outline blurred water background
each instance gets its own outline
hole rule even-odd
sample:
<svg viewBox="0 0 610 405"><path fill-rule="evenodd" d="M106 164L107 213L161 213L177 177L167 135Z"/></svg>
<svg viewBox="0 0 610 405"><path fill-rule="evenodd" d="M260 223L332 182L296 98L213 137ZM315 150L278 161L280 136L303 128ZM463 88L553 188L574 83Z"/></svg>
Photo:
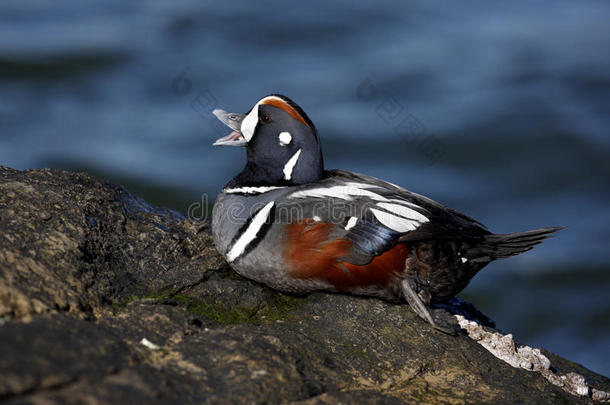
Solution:
<svg viewBox="0 0 610 405"><path fill-rule="evenodd" d="M568 228L532 252L486 267L462 294L523 343L547 348L603 374L610 376L610 3L605 1L559 1L548 4L519 0L492 7L487 1L468 1L456 9L423 1L405 2L294 2L128 1L39 1L3 0L0 4L0 164L18 169L45 167L87 171L124 186L153 202L183 211L198 201L211 202L218 191L244 165L244 150L211 147L212 140L227 133L209 113L215 107L244 113L261 97L274 91L288 95L303 107L315 123L322 138L327 168L344 168L377 176L427 196L479 219L495 232L510 232L545 226L564 225Z"/></svg>

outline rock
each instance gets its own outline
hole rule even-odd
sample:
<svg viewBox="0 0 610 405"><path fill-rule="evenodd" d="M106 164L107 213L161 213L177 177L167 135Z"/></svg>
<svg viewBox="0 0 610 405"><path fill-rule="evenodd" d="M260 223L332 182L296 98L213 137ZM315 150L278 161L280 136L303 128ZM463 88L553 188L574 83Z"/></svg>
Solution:
<svg viewBox="0 0 610 405"><path fill-rule="evenodd" d="M284 295L234 274L214 249L208 224L191 222L177 212L153 207L120 187L98 181L86 174L46 170L17 171L0 166L0 399L15 403L264 403L451 403L474 402L522 403L590 403L593 396L603 400L610 387L610 380L545 351L515 346L513 341L498 336L503 345L520 356L520 365L545 372L560 371L555 382L579 390L584 380L592 387L588 396L571 395L539 373L509 366L465 334L455 337L438 333L421 320L405 305L395 305L380 300L320 293L301 297Z"/></svg>

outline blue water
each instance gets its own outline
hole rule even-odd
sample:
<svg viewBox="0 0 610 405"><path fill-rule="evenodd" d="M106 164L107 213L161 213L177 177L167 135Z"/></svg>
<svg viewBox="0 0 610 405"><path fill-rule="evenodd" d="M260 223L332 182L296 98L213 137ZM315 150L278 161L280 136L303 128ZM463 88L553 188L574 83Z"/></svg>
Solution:
<svg viewBox="0 0 610 405"><path fill-rule="evenodd" d="M492 265L480 273L462 294L524 343L547 348L606 375L610 375L610 82L610 3L604 1L539 3L522 0L494 6L484 1L470 1L457 8L422 1L357 4L350 2L270 2L234 3L191 1L36 1L5 0L0 3L0 164L19 169L50 167L86 170L127 186L152 202L187 211L189 205L213 196L244 164L244 151L210 147L214 139L227 133L209 113L215 107L243 113L264 94L282 92L300 104L315 122L322 138L327 166L363 172L394 182L475 217L499 233L543 226L564 225L568 228L530 253Z"/></svg>

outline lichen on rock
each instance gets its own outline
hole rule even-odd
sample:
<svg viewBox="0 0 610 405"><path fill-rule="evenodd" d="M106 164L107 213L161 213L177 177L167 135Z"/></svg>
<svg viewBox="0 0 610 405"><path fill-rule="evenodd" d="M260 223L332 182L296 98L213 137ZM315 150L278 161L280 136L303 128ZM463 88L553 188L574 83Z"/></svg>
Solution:
<svg viewBox="0 0 610 405"><path fill-rule="evenodd" d="M505 334L470 320L459 314L455 315L461 328L465 330L471 338L479 343L497 358L509 364L513 367L538 372L554 385L560 387L571 394L579 396L591 396L595 401L607 400L610 396L607 392L590 387L583 375L573 372L561 375L552 370L550 359L542 353L541 349L531 347L524 345L517 346L511 334Z"/></svg>

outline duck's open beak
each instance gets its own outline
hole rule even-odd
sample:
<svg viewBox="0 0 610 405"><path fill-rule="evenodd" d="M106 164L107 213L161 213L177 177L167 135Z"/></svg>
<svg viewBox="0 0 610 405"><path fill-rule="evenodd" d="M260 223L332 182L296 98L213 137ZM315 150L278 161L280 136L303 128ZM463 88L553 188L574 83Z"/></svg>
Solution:
<svg viewBox="0 0 610 405"><path fill-rule="evenodd" d="M231 113L216 108L213 113L219 120L233 130L229 135L218 139L212 144L215 146L245 146L247 142L241 133L241 124L246 115L247 114Z"/></svg>

